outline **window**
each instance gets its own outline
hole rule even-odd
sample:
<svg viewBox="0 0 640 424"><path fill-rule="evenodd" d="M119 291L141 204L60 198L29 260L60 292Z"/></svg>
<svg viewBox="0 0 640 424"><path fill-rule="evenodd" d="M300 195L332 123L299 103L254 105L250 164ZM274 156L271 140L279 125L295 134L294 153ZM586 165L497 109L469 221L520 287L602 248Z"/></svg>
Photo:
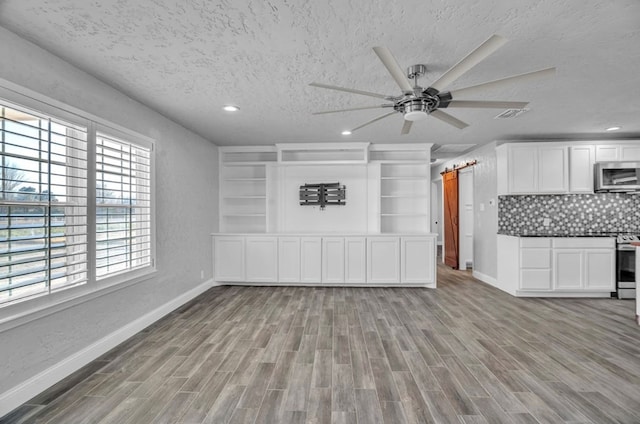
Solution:
<svg viewBox="0 0 640 424"><path fill-rule="evenodd" d="M153 269L152 198L152 143L146 139L100 125L76 115L43 104L43 109L55 111L51 116L0 99L0 307L32 297L38 297L80 286L91 292L102 281L114 276L102 286L128 281Z"/></svg>
<svg viewBox="0 0 640 424"><path fill-rule="evenodd" d="M151 264L151 154L150 150L98 132L96 140L96 274L98 278L125 270L136 268Z"/></svg>
<svg viewBox="0 0 640 424"><path fill-rule="evenodd" d="M87 129L79 126L6 105L0 105L1 190L0 195L0 303L35 295L87 282Z"/></svg>

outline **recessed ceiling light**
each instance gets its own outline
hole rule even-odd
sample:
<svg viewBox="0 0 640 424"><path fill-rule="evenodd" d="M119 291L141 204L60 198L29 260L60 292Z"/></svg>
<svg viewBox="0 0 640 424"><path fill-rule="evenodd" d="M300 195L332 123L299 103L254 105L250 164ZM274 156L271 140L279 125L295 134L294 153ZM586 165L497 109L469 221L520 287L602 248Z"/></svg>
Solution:
<svg viewBox="0 0 640 424"><path fill-rule="evenodd" d="M232 105L226 105L222 108L226 111L230 112L234 112L239 110L239 107Z"/></svg>
<svg viewBox="0 0 640 424"><path fill-rule="evenodd" d="M606 128L606 131L616 131L621 129L621 127L619 126L614 126Z"/></svg>
<svg viewBox="0 0 640 424"><path fill-rule="evenodd" d="M347 130L344 131L343 130L341 134L344 135L351 135L352 133L351 131Z"/></svg>

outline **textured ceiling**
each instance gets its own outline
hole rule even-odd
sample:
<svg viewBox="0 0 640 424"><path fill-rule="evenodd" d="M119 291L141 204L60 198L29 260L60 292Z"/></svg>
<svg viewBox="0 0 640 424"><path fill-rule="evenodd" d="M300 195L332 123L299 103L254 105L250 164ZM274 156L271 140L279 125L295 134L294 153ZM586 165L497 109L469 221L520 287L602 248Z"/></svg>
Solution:
<svg viewBox="0 0 640 424"><path fill-rule="evenodd" d="M598 1L518 0L408 1L334 0L317 1L287 0L253 1L93 0L0 0L0 25L33 42L220 145L265 144L283 142L368 141L376 143L415 142L481 144L494 140L567 137L604 138L604 128L615 124L624 127L619 136L640 136L640 3L636 0ZM307 86L312 81L392 95L400 91L371 48L379 45L388 46L402 67L425 62L429 70L421 85L426 86L495 32L511 41L451 85L452 89L556 65L557 76L498 89L487 90L485 99L530 101L529 112L512 119L493 119L502 109L452 109L447 111L471 125L462 131L433 118L414 123L410 136L399 136L403 118L398 114L368 126L347 137L340 135L341 130L352 128L388 111L370 110L315 116L311 112L380 104L378 99ZM230 102L241 107L240 113L230 114L220 108Z"/></svg>

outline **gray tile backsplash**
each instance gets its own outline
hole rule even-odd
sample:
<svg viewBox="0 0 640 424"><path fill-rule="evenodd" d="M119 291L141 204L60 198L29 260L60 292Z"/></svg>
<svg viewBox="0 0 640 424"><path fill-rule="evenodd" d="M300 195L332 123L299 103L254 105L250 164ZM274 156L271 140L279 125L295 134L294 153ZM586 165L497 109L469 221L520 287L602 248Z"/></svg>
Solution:
<svg viewBox="0 0 640 424"><path fill-rule="evenodd" d="M572 234L608 232L629 232L640 233L640 195L634 195L618 193L603 193L599 194L541 195L507 195L499 196L498 213L498 234L516 235L557 234ZM544 218L549 218L549 226L544 225Z"/></svg>

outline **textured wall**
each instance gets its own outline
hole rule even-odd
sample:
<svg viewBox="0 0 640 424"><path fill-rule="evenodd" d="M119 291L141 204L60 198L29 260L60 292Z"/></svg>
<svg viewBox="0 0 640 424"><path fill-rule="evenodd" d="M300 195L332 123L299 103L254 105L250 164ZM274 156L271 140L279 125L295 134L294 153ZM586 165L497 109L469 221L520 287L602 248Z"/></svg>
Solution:
<svg viewBox="0 0 640 424"><path fill-rule="evenodd" d="M496 142L491 142L466 154L432 169L432 180L440 178L439 173L443 171L445 167L451 168L453 164L465 161L477 160L477 164L473 166L474 178L474 202L474 239L473 243L474 259L473 268L476 272L492 278L497 278L497 259L496 255L498 222L497 197Z"/></svg>
<svg viewBox="0 0 640 424"><path fill-rule="evenodd" d="M156 189L157 261L158 274L154 278L63 311L1 333L0 393L4 392L173 299L201 283L200 270L204 270L206 279L211 278L212 264L210 233L217 229L217 147L141 104L134 101L107 85L4 29L0 27L0 57L12 59L0 61L0 78L30 89L36 92L156 139L157 177Z"/></svg>
<svg viewBox="0 0 640 424"><path fill-rule="evenodd" d="M499 233L508 235L537 234L578 234L592 232L640 232L640 196L618 193L604 193L600 194L538 195L500 196L498 214ZM543 225L545 217L550 221L548 226Z"/></svg>

